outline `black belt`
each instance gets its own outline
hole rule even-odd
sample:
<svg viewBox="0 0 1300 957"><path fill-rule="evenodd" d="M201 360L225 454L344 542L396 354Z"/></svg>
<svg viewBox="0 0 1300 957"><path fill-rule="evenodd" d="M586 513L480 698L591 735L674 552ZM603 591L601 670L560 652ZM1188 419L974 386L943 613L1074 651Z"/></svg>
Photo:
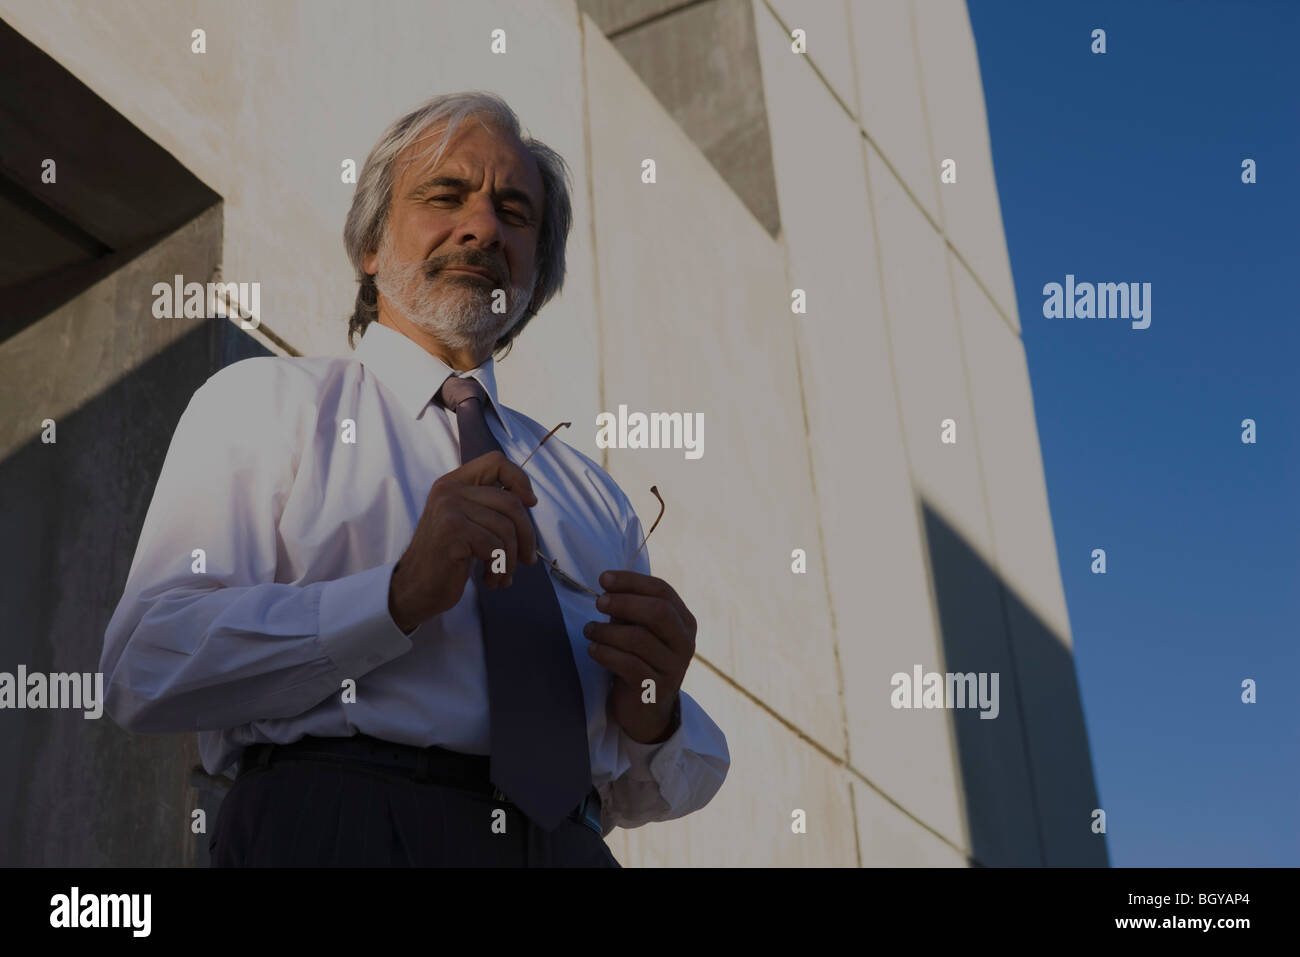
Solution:
<svg viewBox="0 0 1300 957"><path fill-rule="evenodd" d="M363 764L389 771L397 771L414 781L448 786L478 794L506 803L512 802L492 784L489 775L490 758L486 755L474 755L451 751L437 746L423 748L387 741L363 734L349 737L328 737L306 736L288 744L261 743L248 746L240 758L238 776L242 777L252 769L269 766L272 760L311 760L348 764ZM603 837L600 799L594 787L581 804L568 814L568 818L587 826Z"/></svg>

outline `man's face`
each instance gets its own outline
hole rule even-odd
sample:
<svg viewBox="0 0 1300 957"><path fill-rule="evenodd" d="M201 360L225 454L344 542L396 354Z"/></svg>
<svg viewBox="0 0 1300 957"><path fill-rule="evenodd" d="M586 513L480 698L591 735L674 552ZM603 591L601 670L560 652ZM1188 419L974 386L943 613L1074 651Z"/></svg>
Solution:
<svg viewBox="0 0 1300 957"><path fill-rule="evenodd" d="M464 119L436 167L429 167L426 160L408 161L429 148L434 129L397 158L398 178L395 182L384 237L379 250L362 261L367 272L374 272L380 295L409 321L449 348L487 358L495 341L522 317L535 287L535 255L543 208L543 185L536 163L519 140L483 127L476 117ZM505 291L504 311L493 311L496 289Z"/></svg>

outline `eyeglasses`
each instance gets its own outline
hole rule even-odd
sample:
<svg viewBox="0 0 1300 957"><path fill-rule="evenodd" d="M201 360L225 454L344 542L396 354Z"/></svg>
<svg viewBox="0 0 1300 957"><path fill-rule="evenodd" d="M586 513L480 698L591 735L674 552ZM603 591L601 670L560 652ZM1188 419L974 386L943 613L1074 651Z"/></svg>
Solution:
<svg viewBox="0 0 1300 957"><path fill-rule="evenodd" d="M562 570L554 559L549 558L538 549L536 555L560 581L570 587L580 590L598 598L602 593L589 588ZM639 555L664 514L665 504L656 486L651 486L650 490L660 504L659 513L634 555ZM521 469L561 427L571 427L571 422L562 422L551 430L538 445L520 464Z"/></svg>

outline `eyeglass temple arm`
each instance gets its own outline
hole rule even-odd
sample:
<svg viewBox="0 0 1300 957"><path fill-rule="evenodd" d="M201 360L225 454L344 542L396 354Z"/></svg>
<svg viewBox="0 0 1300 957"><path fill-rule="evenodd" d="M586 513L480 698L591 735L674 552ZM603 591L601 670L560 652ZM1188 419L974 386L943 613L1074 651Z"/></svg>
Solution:
<svg viewBox="0 0 1300 957"><path fill-rule="evenodd" d="M661 520L665 510L665 504L658 491L657 486L652 486L650 490L659 502L660 506L659 514L649 530L645 535L641 544L634 555L639 555L644 548L647 541Z"/></svg>
<svg viewBox="0 0 1300 957"><path fill-rule="evenodd" d="M659 513L649 531L645 533L643 539L634 556L639 555L644 548L649 538L659 523L663 516L666 506L656 486L651 486L650 490L658 501L660 506ZM566 428L571 426L572 422L561 422L551 430L547 434L538 445L520 464L521 469L560 428ZM572 579L560 570L556 562L546 557L541 551L537 550L538 557L545 561L558 573L582 589L594 595L596 593Z"/></svg>
<svg viewBox="0 0 1300 957"><path fill-rule="evenodd" d="M563 427L570 427L572 422L561 422L550 431L537 446L520 464L520 469L524 466L558 430Z"/></svg>

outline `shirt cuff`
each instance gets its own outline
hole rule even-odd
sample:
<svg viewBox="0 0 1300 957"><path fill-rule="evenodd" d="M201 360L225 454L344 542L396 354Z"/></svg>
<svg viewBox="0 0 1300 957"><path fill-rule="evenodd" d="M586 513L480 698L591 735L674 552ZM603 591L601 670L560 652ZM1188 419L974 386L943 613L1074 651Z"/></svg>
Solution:
<svg viewBox="0 0 1300 957"><path fill-rule="evenodd" d="M324 583L320 593L318 609L318 636L326 653L344 675L359 676L409 651L414 645L393 620L389 608L389 587L396 560L386 564Z"/></svg>
<svg viewBox="0 0 1300 957"><path fill-rule="evenodd" d="M685 800L689 791L682 767L688 736L689 710L699 706L680 691L681 717L679 726L669 738L660 743L646 743L638 742L621 732L625 750L631 763L626 772L629 780L654 783L667 803L672 807Z"/></svg>

